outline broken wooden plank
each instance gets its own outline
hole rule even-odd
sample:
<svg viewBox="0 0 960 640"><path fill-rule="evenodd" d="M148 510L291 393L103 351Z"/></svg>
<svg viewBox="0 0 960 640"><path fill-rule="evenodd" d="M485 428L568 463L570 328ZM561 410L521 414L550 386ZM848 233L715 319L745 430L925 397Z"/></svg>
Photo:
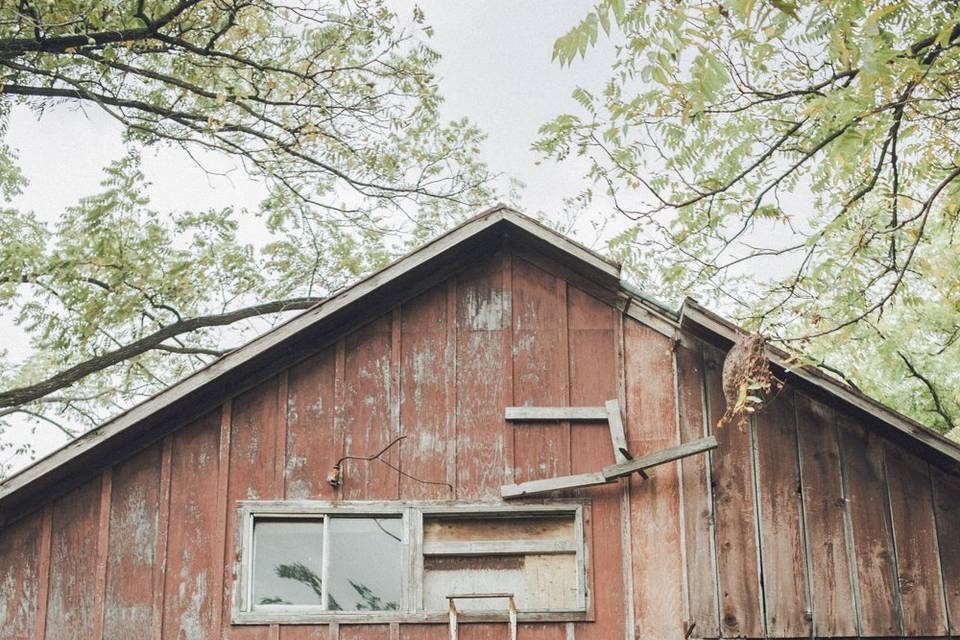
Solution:
<svg viewBox="0 0 960 640"><path fill-rule="evenodd" d="M628 449L622 417L619 401L615 399L613 400L607 400L605 404L615 459L617 463L625 463L632 459Z"/></svg>
<svg viewBox="0 0 960 640"><path fill-rule="evenodd" d="M515 422L532 421L548 421L559 420L582 421L601 421L609 419L606 407L544 407L520 406L518 407L506 407L505 414L506 420Z"/></svg>
<svg viewBox="0 0 960 640"><path fill-rule="evenodd" d="M580 488L605 484L608 482L600 472L589 473L536 480L517 484L505 485L501 487L501 495L504 499L531 496L569 488Z"/></svg>
<svg viewBox="0 0 960 640"><path fill-rule="evenodd" d="M627 476L645 469L677 460L692 455L708 451L717 447L717 439L712 435L705 438L655 452L627 462L611 465L604 468L601 475L608 481Z"/></svg>

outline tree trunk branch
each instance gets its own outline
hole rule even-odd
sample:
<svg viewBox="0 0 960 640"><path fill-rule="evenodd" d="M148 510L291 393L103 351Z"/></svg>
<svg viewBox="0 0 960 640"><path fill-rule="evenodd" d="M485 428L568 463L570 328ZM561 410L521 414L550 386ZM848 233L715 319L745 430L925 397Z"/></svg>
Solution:
<svg viewBox="0 0 960 640"><path fill-rule="evenodd" d="M169 346L160 344L165 340L207 327L226 326L245 319L287 311L307 309L320 302L323 298L294 298L256 305L218 314L194 317L168 325L155 332L112 351L93 357L35 384L0 392L0 408L18 406L40 399L49 394L70 386L87 376L155 349L172 350Z"/></svg>

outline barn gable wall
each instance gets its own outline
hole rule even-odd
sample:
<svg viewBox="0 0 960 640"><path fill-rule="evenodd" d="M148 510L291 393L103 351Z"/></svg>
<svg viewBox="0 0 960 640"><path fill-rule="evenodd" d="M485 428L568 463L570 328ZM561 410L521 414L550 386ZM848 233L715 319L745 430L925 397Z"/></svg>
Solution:
<svg viewBox="0 0 960 640"><path fill-rule="evenodd" d="M258 499L499 501L500 485L597 469L614 461L606 423L557 422L516 425L504 421L504 407L519 405L595 406L616 397L624 408L628 446L635 456L715 433L719 449L614 484L564 493L587 501L589 621L520 624L522 640L703 637L800 637L930 635L960 634L960 554L952 547L960 537L960 481L876 435L855 419L791 386L749 428L712 428L724 407L719 377L722 353L688 335L677 341L625 315L583 280L534 251L511 248L494 252L335 339L319 344L298 363L238 394L215 399L216 409L172 431L157 443L117 460L109 469L10 524L0 534L0 639L105 638L291 640L324 639L437 640L448 637L445 625L423 624L231 626L231 596L235 574L236 500ZM372 454L402 433L407 436L385 459L395 466L347 461L340 490L326 483L326 473L344 453ZM504 624L464 624L461 639L504 638Z"/></svg>

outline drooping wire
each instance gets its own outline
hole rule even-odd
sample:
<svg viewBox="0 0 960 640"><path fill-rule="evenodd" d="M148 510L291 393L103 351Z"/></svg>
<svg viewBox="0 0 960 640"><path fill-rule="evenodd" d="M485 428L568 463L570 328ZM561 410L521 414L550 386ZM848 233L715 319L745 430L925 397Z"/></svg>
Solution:
<svg viewBox="0 0 960 640"><path fill-rule="evenodd" d="M412 475L402 470L381 457L396 444L407 437L405 434L395 438L379 451L374 454L366 456L352 455L346 455L340 458L333 467L334 471L331 475L330 478L335 478L336 483L331 479L330 483L337 487L342 481L342 463L348 460L358 460L367 461L378 460L390 468L396 471L402 476L422 484L445 486L453 493L455 490L453 485L447 482L442 482L427 480Z"/></svg>

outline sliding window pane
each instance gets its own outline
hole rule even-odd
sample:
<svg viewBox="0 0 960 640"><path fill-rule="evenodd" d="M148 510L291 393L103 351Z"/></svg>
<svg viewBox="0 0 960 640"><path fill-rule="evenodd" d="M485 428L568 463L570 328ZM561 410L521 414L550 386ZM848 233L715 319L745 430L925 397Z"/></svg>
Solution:
<svg viewBox="0 0 960 640"><path fill-rule="evenodd" d="M263 520L257 519L254 528L253 581L253 606L280 604L285 605L322 605L322 575L323 520Z"/></svg>
<svg viewBox="0 0 960 640"><path fill-rule="evenodd" d="M400 608L401 576L401 519L397 517L363 518L342 518L332 517L329 523L329 585L328 610L359 611L395 610Z"/></svg>

